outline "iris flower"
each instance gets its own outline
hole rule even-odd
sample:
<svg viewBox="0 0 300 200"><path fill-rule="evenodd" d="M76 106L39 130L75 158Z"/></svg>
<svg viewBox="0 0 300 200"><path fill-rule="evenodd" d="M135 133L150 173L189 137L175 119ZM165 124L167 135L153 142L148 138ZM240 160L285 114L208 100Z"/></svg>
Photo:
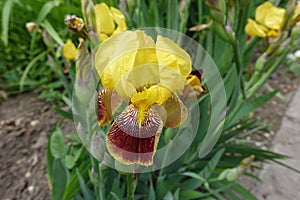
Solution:
<svg viewBox="0 0 300 200"><path fill-rule="evenodd" d="M181 94L194 92L197 97L206 91L201 82L200 76L191 74L192 70L192 63L189 54L171 40L161 36L157 36L156 42L142 31L127 31L123 33L115 35L102 43L100 45L95 56L95 67L100 78L103 89L98 96L98 122L100 126L108 126L113 120L113 114L120 104L121 100L127 102L127 107L116 118L110 128L106 136L106 145L109 152L116 160L124 164L138 164L146 166L152 165L154 156L163 126L172 128L180 126L186 119L188 115L188 110L178 96L178 92L182 90Z"/></svg>
<svg viewBox="0 0 300 200"><path fill-rule="evenodd" d="M75 60L77 55L78 51L76 47L72 41L73 40L68 39L64 45L62 51L62 53L65 59L71 61L71 60Z"/></svg>
<svg viewBox="0 0 300 200"><path fill-rule="evenodd" d="M246 33L251 36L266 37L276 37L279 35L284 18L285 13L285 9L276 7L274 6L269 2L265 2L256 9L255 16L255 21L251 19L248 19L248 22L245 28Z"/></svg>
<svg viewBox="0 0 300 200"><path fill-rule="evenodd" d="M121 11L113 7L108 7L105 3L101 3L94 6L95 15L96 21L96 29L99 37L101 41L103 41L115 34L123 32L127 29L125 18L125 17Z"/></svg>

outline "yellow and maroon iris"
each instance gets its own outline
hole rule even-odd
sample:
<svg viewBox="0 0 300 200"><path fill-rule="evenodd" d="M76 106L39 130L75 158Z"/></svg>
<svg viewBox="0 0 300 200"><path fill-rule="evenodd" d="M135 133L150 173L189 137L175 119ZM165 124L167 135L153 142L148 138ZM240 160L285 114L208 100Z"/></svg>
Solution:
<svg viewBox="0 0 300 200"><path fill-rule="evenodd" d="M190 85L191 91L195 96L199 97L205 90L200 77L192 74L192 63L189 54L178 46L175 42L167 38L160 36L156 37L156 42L142 31L125 31L127 32L115 35L101 43L95 55L95 66L101 81L103 89L98 96L98 122L100 126L108 126L113 120L113 114L122 101L126 102L128 106L122 112L114 121L109 130L106 136L106 145L109 152L116 160L124 164L138 164L146 166L152 165L154 156L163 126L174 128L180 126L186 119L188 115L188 109L178 97L177 91L186 91L186 86Z"/></svg>

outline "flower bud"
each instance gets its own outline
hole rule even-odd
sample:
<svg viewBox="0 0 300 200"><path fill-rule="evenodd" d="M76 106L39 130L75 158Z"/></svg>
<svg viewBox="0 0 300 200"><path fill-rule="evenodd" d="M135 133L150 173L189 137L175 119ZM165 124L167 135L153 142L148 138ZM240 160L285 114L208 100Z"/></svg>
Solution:
<svg viewBox="0 0 300 200"><path fill-rule="evenodd" d="M90 30L96 30L95 19L94 4L92 0L81 0L82 13L83 13L84 20L89 31Z"/></svg>
<svg viewBox="0 0 300 200"><path fill-rule="evenodd" d="M84 25L83 19L76 17L78 16L72 15L67 15L64 20L64 22L68 29L69 29L75 33L77 33L81 31L83 29Z"/></svg>
<svg viewBox="0 0 300 200"><path fill-rule="evenodd" d="M211 15L213 19L213 20L222 25L225 25L226 9L226 5L225 0L206 0L206 4L210 7Z"/></svg>
<svg viewBox="0 0 300 200"><path fill-rule="evenodd" d="M28 32L33 32L33 31L38 29L38 25L36 23L32 22L28 22L27 21L26 26Z"/></svg>
<svg viewBox="0 0 300 200"><path fill-rule="evenodd" d="M226 42L233 44L235 40L234 32L229 28L229 26L226 27L218 23L214 22L213 25L215 30L220 38L224 40Z"/></svg>

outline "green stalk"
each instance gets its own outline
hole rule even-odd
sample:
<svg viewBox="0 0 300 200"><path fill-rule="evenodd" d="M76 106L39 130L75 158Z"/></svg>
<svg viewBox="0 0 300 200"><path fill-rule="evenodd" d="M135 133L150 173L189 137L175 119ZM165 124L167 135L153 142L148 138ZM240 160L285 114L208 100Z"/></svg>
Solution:
<svg viewBox="0 0 300 200"><path fill-rule="evenodd" d="M127 198L128 200L132 200L134 199L133 188L133 174L129 173L126 175L127 185Z"/></svg>
<svg viewBox="0 0 300 200"><path fill-rule="evenodd" d="M247 96L246 95L244 84L243 69L241 62L241 56L239 47L239 43L236 39L232 44L233 45L234 53L234 60L236 64L237 71L239 75L239 79L242 93L244 99L246 99Z"/></svg>
<svg viewBox="0 0 300 200"><path fill-rule="evenodd" d="M281 54L281 55L274 63L271 67L261 79L255 84L250 88L248 92L249 96L251 96L262 87L262 86L268 79L271 75L280 65L286 57L286 56L289 52L291 49L291 47L286 47L288 48L285 48Z"/></svg>
<svg viewBox="0 0 300 200"><path fill-rule="evenodd" d="M104 177L103 172L100 166L102 164L98 164L98 170L100 181L101 185L100 183L99 189L99 193L100 199L105 199L105 187L103 183L104 183Z"/></svg>

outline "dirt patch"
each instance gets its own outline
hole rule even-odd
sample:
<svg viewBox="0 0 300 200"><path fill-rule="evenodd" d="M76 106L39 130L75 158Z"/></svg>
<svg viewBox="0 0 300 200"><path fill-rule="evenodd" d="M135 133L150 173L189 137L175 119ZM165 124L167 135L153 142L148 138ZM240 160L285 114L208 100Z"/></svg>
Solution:
<svg viewBox="0 0 300 200"><path fill-rule="evenodd" d="M11 200L14 199L50 199L50 195L46 173L46 150L49 134L51 129L61 118L52 110L51 105L39 99L33 94L21 94L4 101L0 106L0 146L1 150L0 157L0 189L1 199ZM70 123L65 125L66 129L72 125Z"/></svg>
<svg viewBox="0 0 300 200"><path fill-rule="evenodd" d="M276 96L263 106L258 109L253 113L253 117L258 118L263 124L267 125L266 129L248 136L247 140L248 139L257 141L257 145L267 149L269 148L274 137L276 133L279 129L281 125L282 118L289 104L289 103L298 87L300 83L300 77L295 76L293 73L289 72L287 68L282 66L274 73L273 73L267 82L260 91L260 93L265 93L275 89L279 90Z"/></svg>

